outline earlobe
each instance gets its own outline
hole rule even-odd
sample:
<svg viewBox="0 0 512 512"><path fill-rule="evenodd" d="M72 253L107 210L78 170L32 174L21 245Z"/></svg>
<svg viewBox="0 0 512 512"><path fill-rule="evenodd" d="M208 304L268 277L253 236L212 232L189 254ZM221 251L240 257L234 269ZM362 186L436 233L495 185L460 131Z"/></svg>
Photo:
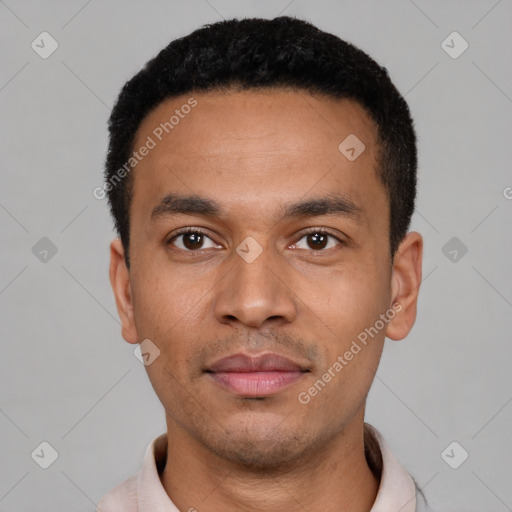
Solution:
<svg viewBox="0 0 512 512"><path fill-rule="evenodd" d="M138 342L138 338L134 320L130 276L125 260L124 253L124 249L120 239L114 239L110 245L110 264L109 275L112 288L115 298L116 304L122 327L122 337L129 343L134 344Z"/></svg>
<svg viewBox="0 0 512 512"><path fill-rule="evenodd" d="M389 339L398 340L405 338L412 328L414 324L416 317L418 295L422 277L422 262L423 240L420 234L416 232L410 232L403 239L394 257L391 286L391 305L399 304L399 308L393 307L397 312L393 319L387 324L386 335Z"/></svg>

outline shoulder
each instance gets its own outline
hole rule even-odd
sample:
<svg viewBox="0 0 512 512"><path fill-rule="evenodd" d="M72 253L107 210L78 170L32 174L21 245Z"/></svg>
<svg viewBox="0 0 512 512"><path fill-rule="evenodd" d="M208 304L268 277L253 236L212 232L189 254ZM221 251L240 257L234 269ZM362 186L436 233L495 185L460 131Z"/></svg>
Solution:
<svg viewBox="0 0 512 512"><path fill-rule="evenodd" d="M131 476L110 490L102 497L97 506L97 512L138 512L137 493L137 487L140 475L140 471L136 474Z"/></svg>
<svg viewBox="0 0 512 512"><path fill-rule="evenodd" d="M140 507L142 508L148 495L151 499L159 495L161 500L169 499L159 480L159 468L165 466L165 461L167 450L167 439L166 434L161 434L152 440L146 449L141 470L107 492L101 499L97 506L97 512L138 512Z"/></svg>

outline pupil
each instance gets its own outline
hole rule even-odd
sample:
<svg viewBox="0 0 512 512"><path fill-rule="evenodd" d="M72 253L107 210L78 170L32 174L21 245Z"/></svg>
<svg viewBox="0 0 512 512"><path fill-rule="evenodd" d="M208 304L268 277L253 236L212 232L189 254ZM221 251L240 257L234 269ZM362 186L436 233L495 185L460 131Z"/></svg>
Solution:
<svg viewBox="0 0 512 512"><path fill-rule="evenodd" d="M189 233L185 235L184 240L184 244L188 249L192 249L200 247L202 244L202 239L203 235L199 233Z"/></svg>
<svg viewBox="0 0 512 512"><path fill-rule="evenodd" d="M315 233L308 236L311 243L315 246L314 249L324 248L326 246L327 236L321 233Z"/></svg>

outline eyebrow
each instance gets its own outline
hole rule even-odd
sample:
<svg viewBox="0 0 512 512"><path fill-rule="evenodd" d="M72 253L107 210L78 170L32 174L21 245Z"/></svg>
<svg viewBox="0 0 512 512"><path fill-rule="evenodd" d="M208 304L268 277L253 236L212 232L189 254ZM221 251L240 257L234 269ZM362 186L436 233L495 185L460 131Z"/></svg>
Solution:
<svg viewBox="0 0 512 512"><path fill-rule="evenodd" d="M151 222L155 221L162 217L179 214L192 215L200 215L210 217L219 216L222 210L220 206L213 200L197 196L185 196L173 194L169 194L163 198L157 206L152 209L151 216Z"/></svg>
<svg viewBox="0 0 512 512"><path fill-rule="evenodd" d="M341 195L332 195L330 196L310 199L305 201L295 203L284 206L281 212L281 218L298 217L313 217L327 215L335 215L357 219L361 217L364 212L362 208L357 205L345 196Z"/></svg>
<svg viewBox="0 0 512 512"><path fill-rule="evenodd" d="M283 219L289 218L312 217L327 215L335 215L359 220L364 215L364 210L345 196L337 194L324 197L310 199L294 203L283 205L277 217ZM195 215L209 217L219 217L224 211L220 204L211 199L194 195L186 196L175 194L169 194L162 199L158 205L154 207L151 213L151 221L155 222L160 218L175 215Z"/></svg>

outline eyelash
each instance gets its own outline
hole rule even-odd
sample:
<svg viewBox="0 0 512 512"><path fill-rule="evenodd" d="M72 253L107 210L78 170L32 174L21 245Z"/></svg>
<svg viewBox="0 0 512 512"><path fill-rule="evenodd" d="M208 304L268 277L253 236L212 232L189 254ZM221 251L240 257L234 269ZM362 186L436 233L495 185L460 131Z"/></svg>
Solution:
<svg viewBox="0 0 512 512"><path fill-rule="evenodd" d="M316 228L308 228L304 231L302 233L300 237L296 243L306 236L312 234L319 234L326 235L332 238L338 242L340 246L346 245L346 242L338 237L328 230L324 228ZM323 249L319 250L309 249L310 253L316 254L329 252L332 248L328 249Z"/></svg>
<svg viewBox="0 0 512 512"><path fill-rule="evenodd" d="M204 250L199 249L194 251L190 250L184 250L179 248L173 247L172 242L181 235L190 233L199 234L206 236L211 239L206 231L199 227L195 228L190 227L188 228L183 228L179 230L170 238L165 242L165 246L170 247L172 251L180 252L184 252L189 254L192 256L197 253L201 254Z"/></svg>
<svg viewBox="0 0 512 512"><path fill-rule="evenodd" d="M183 228L179 230L170 238L165 242L165 246L170 247L174 251L189 253L192 256L196 254L200 254L207 249L189 250L184 250L173 246L172 242L181 235L191 233L204 235L209 238L215 243L206 230L198 227L190 227L186 228ZM324 228L316 228L308 228L304 231L302 233L296 243L306 236L312 234L323 234L335 239L340 245L347 245L344 241ZM329 249L325 250L324 249L318 250L310 249L310 253L316 254L329 251Z"/></svg>

